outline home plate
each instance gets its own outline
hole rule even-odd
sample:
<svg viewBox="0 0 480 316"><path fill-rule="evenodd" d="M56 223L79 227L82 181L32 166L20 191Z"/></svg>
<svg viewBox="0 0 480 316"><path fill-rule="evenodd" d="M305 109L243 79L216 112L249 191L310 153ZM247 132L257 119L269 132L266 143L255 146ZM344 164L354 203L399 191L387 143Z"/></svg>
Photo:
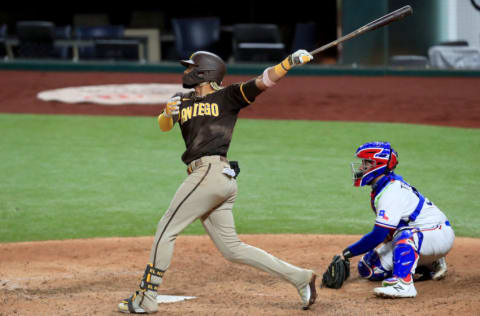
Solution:
<svg viewBox="0 0 480 316"><path fill-rule="evenodd" d="M182 301L197 298L194 296L183 296L165 295L157 295L157 302L158 304L163 303L170 303Z"/></svg>

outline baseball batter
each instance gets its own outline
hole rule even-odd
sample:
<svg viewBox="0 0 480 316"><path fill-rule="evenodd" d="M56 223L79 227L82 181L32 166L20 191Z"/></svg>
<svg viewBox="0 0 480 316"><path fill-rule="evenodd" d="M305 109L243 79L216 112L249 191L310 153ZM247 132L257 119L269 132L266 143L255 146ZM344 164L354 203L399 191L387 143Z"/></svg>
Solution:
<svg viewBox="0 0 480 316"><path fill-rule="evenodd" d="M257 96L285 76L292 67L309 62L313 58L306 50L299 50L289 56L278 65L265 69L262 75L247 81L224 87L220 86L226 70L223 60L215 54L203 51L196 52L189 59L180 62L186 67L182 80L184 87L195 89L190 93L176 95L168 101L164 111L158 118L159 127L163 131L170 131L178 121L186 147L181 159L187 166L188 175L175 194L167 210L159 222L149 260L138 291L131 297L122 301L118 306L120 311L128 313L155 313L158 309L156 300L158 287L171 262L176 237L190 224L199 218L206 231L218 249L227 260L248 265L277 276L296 287L301 298L304 309L308 309L316 300L315 282L316 276L312 270L300 268L283 261L262 250L241 242L237 236L232 211L237 194L237 186L236 177L239 171L238 166L229 163L227 155L233 131L239 111L253 102Z"/></svg>
<svg viewBox="0 0 480 316"><path fill-rule="evenodd" d="M393 172L398 163L398 155L388 142L373 142L361 145L356 152L356 157L360 158L362 163L352 164L355 186L371 185L372 189L371 196L371 206L376 216L373 230L355 243L347 247L343 252L344 258L349 258L366 253L359 262L358 267L359 274L363 277L373 281L383 280L382 286L374 289L375 295L383 297L415 297L417 293L413 281L413 275L418 265L429 267L431 271L431 277L436 280L443 278L447 271L445 257L452 247L454 240L454 232L448 219L440 209L401 177ZM385 242L381 247L375 249L381 242Z"/></svg>

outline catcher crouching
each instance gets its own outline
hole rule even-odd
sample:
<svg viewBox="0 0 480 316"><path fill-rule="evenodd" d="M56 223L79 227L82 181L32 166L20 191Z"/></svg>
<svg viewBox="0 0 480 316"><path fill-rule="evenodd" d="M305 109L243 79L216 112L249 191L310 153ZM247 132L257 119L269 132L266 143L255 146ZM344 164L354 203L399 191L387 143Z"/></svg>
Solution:
<svg viewBox="0 0 480 316"><path fill-rule="evenodd" d="M349 275L349 259L355 256L365 254L358 263L358 271L360 276L371 281L382 281L382 286L374 289L374 294L381 297L398 298L416 297L417 293L414 283L414 275L421 280L429 279L440 280L444 278L447 272L447 266L445 257L452 248L455 236L449 220L439 208L401 177L393 172L398 163L398 154L388 142L372 142L361 145L355 154L362 162L352 163L354 186L370 185L372 189L371 196L371 206L375 216L375 223L372 231L364 236L358 241L344 249L341 256L335 255L323 277L322 285L332 288L340 288ZM378 247L383 241L383 246Z"/></svg>

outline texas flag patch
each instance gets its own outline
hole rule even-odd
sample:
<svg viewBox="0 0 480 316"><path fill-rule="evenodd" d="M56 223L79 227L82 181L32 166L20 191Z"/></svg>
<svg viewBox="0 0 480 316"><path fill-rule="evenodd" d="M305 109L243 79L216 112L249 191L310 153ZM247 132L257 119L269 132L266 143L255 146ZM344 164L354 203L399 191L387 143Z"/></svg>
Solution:
<svg viewBox="0 0 480 316"><path fill-rule="evenodd" d="M386 215L386 211L384 210L380 210L378 214L378 216L385 220L389 220L388 216Z"/></svg>

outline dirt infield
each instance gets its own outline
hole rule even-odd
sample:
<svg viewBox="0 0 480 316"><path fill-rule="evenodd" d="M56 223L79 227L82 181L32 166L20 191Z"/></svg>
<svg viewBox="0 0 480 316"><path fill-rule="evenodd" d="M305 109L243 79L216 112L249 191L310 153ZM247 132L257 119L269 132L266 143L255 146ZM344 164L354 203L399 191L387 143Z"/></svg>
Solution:
<svg viewBox="0 0 480 316"><path fill-rule="evenodd" d="M223 258L207 236L179 236L174 257L160 290L160 294L196 296L196 299L178 303L159 304L161 315L391 315L477 315L480 307L480 253L474 250L480 247L480 239L458 238L448 258L449 272L447 278L441 281L416 282L418 296L413 299L394 300L376 298L371 290L379 283L362 280L353 268L352 277L341 290L319 289L318 303L309 311L302 311L299 297L294 287L270 275L246 266L230 263ZM0 244L0 315L118 315L115 309L120 299L128 297L137 286L142 275L153 239L152 237L137 238L115 238ZM342 249L360 236L276 235L245 235L240 238L248 243L266 250L279 257L297 265L323 271L334 253ZM356 266L358 259L353 261L352 266Z"/></svg>
<svg viewBox="0 0 480 316"><path fill-rule="evenodd" d="M372 288L379 284L361 280L355 270L358 259L353 260L352 276L344 288L338 290L320 289L318 303L309 311L301 311L300 300L294 288L278 279L249 267L226 262L206 236L180 236L177 241L174 257L160 290L160 294L196 296L195 300L159 305L162 315L419 315L478 315L480 307L480 239L457 238L452 251L447 258L449 273L445 280L420 282L416 284L419 294L415 299L399 300L380 299L373 296ZM154 237L136 238L113 238L0 244L0 315L117 315L116 306L120 299L127 297L138 287ZM478 96L478 78L360 77L291 77L282 81L274 89L258 97L255 105L242 111L241 117L250 118L398 122L480 128L480 104ZM43 90L85 85L127 83L180 83L179 75L107 73L68 73L13 71L0 71L0 113L23 113L156 116L164 106L101 106L89 104L68 105L57 102L44 102L36 99L36 94ZM360 236L281 235L243 235L242 239L296 265L313 269L320 273L325 269L332 256ZM248 79L248 77L232 76L226 79L227 83Z"/></svg>

